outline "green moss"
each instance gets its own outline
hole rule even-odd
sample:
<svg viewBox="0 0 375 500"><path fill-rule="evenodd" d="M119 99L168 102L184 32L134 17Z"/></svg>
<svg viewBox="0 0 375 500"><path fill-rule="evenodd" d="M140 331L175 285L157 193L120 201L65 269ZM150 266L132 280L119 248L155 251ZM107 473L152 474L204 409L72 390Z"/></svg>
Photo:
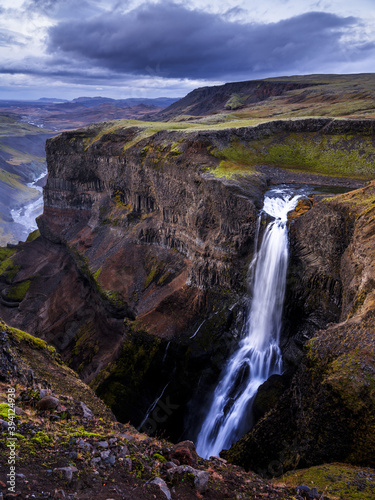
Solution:
<svg viewBox="0 0 375 500"><path fill-rule="evenodd" d="M156 275L158 272L158 268L157 264L156 264L152 266L145 280L143 288L145 290L151 283L154 279Z"/></svg>
<svg viewBox="0 0 375 500"><path fill-rule="evenodd" d="M211 155L221 160L218 166L211 168L211 167L205 170L211 173L216 177L221 178L226 178L230 179L237 176L250 175L255 175L259 173L253 168L250 153L248 148L237 140L233 140L231 146L220 150L218 149L214 149L210 151Z"/></svg>
<svg viewBox="0 0 375 500"><path fill-rule="evenodd" d="M311 132L278 132L271 135L261 137L246 143L233 138L230 147L210 150L211 154L222 161L216 171L217 176L227 177L235 174L256 173L253 167L257 165L270 165L303 172L307 171L323 175L332 176L354 177L366 179L372 179L375 175L374 163L375 159L375 142L372 136L361 135L335 134L331 135ZM214 173L216 169L208 169Z"/></svg>
<svg viewBox="0 0 375 500"><path fill-rule="evenodd" d="M340 397L348 409L355 414L357 414L368 406L372 399L375 404L375 398L370 394L372 386L368 384L368 379L364 377L363 371L361 367L363 362L364 353L354 349L336 358L330 365L330 371L326 380ZM375 382L375 377L372 376L373 382Z"/></svg>
<svg viewBox="0 0 375 500"><path fill-rule="evenodd" d="M132 294L131 292L130 300L135 303L137 303L139 299L138 295L137 290L133 290Z"/></svg>
<svg viewBox="0 0 375 500"><path fill-rule="evenodd" d="M96 280L94 281L98 281L100 275L102 271L102 267L101 267L93 274L93 278Z"/></svg>
<svg viewBox="0 0 375 500"><path fill-rule="evenodd" d="M108 290L103 290L103 293L105 297L111 305L117 308L121 308L125 307L126 303L124 299L120 293L116 291Z"/></svg>
<svg viewBox="0 0 375 500"><path fill-rule="evenodd" d="M246 100L246 96L242 96L239 94L235 93L231 95L231 96L224 106L225 109L235 110L241 108Z"/></svg>
<svg viewBox="0 0 375 500"><path fill-rule="evenodd" d="M159 351L162 340L147 334L139 332L130 335L124 343L120 357L95 379L91 385L95 389L97 393L114 412L119 419L126 414L127 404L130 408L132 404L139 404L139 393L142 392L141 388L153 362L155 357Z"/></svg>
<svg viewBox="0 0 375 500"><path fill-rule="evenodd" d="M183 142L183 140L178 140L180 141L174 142L172 143L169 150L169 154L172 156L178 156L182 154L182 152L180 149L180 147Z"/></svg>
<svg viewBox="0 0 375 500"><path fill-rule="evenodd" d="M59 358L55 348L49 345L43 340L37 337L35 337L26 332L13 328L6 326L6 330L18 343L25 342L32 347L42 350L46 350L55 357Z"/></svg>
<svg viewBox="0 0 375 500"><path fill-rule="evenodd" d="M21 441L26 439L25 436L24 436L21 434L16 432L15 434L14 432L13 438L14 436L17 440L21 440Z"/></svg>
<svg viewBox="0 0 375 500"><path fill-rule="evenodd" d="M16 250L13 247L13 249L6 247L1 247L0 250L0 262L2 262L8 258L15 253Z"/></svg>
<svg viewBox="0 0 375 500"><path fill-rule="evenodd" d="M16 275L20 269L20 266L14 264L12 257L15 253L17 249L4 248L0 248L0 275L4 275L4 276L8 282L12 280Z"/></svg>
<svg viewBox="0 0 375 500"><path fill-rule="evenodd" d="M359 136L352 140L343 135L328 135L316 133L287 133L274 135L249 144L252 160L256 164L265 164L290 168L294 170L307 171L329 176L352 176L370 179L375 175L373 164L375 157L375 145L371 137Z"/></svg>
<svg viewBox="0 0 375 500"><path fill-rule="evenodd" d="M8 403L0 403L0 417L1 419L6 420L8 419L9 407Z"/></svg>
<svg viewBox="0 0 375 500"><path fill-rule="evenodd" d="M364 303L366 299L368 293L366 290L362 290L357 296L355 300L352 308L349 314L348 313L348 318L355 314L362 306Z"/></svg>
<svg viewBox="0 0 375 500"><path fill-rule="evenodd" d="M104 439L104 436L101 434L90 432L83 430L78 430L78 431L70 433L69 435L71 436L78 437L82 437L95 438Z"/></svg>
<svg viewBox="0 0 375 500"><path fill-rule="evenodd" d="M30 242L35 240L36 239L40 236L40 232L39 229L37 229L29 234L26 240L26 242Z"/></svg>
<svg viewBox="0 0 375 500"><path fill-rule="evenodd" d="M332 463L334 464L326 464L287 473L281 479L287 486L294 487L304 484L311 488L316 487L319 493L330 498L336 498L348 500L372 500L375 496L375 490L374 471L371 469L364 470L357 467L344 464Z"/></svg>
<svg viewBox="0 0 375 500"><path fill-rule="evenodd" d="M145 256L145 270L147 274L143 286L143 290L145 290L154 282L159 286L161 286L167 282L173 274L169 270L166 263L161 259L154 255L150 253Z"/></svg>
<svg viewBox="0 0 375 500"><path fill-rule="evenodd" d="M123 192L119 190L115 190L113 194L112 195L112 199L114 200L116 207L122 208L126 208L126 204L124 200L125 200L125 196Z"/></svg>
<svg viewBox="0 0 375 500"><path fill-rule="evenodd" d="M103 268L100 268L93 273L90 268L89 264L89 260L86 256L81 254L78 249L72 246L69 249L82 274L86 277L101 297L104 300L108 303L113 307L121 309L126 306L126 304L122 296L119 292L111 290L106 290L102 288L99 282L99 278Z"/></svg>
<svg viewBox="0 0 375 500"><path fill-rule="evenodd" d="M96 327L94 323L90 321L81 326L79 330L75 339L75 343L74 347L72 351L73 356L77 357L80 363L76 370L79 373L81 373L85 367L90 363L94 357L99 351L99 343L97 339L95 339Z"/></svg>
<svg viewBox="0 0 375 500"><path fill-rule="evenodd" d="M30 279L23 281L14 285L7 291L6 298L13 301L20 302L24 299L29 289L32 282L32 281L33 280Z"/></svg>
<svg viewBox="0 0 375 500"><path fill-rule="evenodd" d="M167 459L162 455L158 453L155 453L153 456L153 458L159 461L159 462L163 463L167 462Z"/></svg>
<svg viewBox="0 0 375 500"><path fill-rule="evenodd" d="M334 203L338 203L349 206L349 216L357 218L361 216L368 215L375 209L375 181L372 181L362 188L342 194L338 195L334 197L325 198L324 201L329 202L334 201Z"/></svg>
<svg viewBox="0 0 375 500"><path fill-rule="evenodd" d="M246 145L234 138L231 143L232 146L221 149L214 149L210 151L211 155L219 159L226 160L235 163L243 165L252 165L253 161L251 157L251 151Z"/></svg>
<svg viewBox="0 0 375 500"><path fill-rule="evenodd" d="M50 436L43 431L38 431L30 441L35 444L39 446L37 447L44 447L51 442L51 440Z"/></svg>

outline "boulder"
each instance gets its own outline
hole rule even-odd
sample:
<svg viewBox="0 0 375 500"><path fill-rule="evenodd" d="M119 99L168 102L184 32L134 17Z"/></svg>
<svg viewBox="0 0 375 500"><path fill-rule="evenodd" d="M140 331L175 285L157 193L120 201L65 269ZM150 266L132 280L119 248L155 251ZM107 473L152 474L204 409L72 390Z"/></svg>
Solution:
<svg viewBox="0 0 375 500"><path fill-rule="evenodd" d="M194 443L191 441L187 440L174 445L170 453L170 458L173 459L178 460L181 465L188 465L194 467L198 464L198 455L196 451Z"/></svg>
<svg viewBox="0 0 375 500"><path fill-rule="evenodd" d="M57 408L59 404L59 400L56 397L48 395L41 399L36 403L36 407L41 411L53 411Z"/></svg>

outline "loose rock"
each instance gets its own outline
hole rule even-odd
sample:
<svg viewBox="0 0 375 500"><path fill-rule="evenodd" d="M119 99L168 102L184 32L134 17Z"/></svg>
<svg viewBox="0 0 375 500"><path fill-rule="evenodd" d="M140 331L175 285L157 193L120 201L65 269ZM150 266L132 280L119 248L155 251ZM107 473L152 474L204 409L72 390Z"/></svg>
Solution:
<svg viewBox="0 0 375 500"><path fill-rule="evenodd" d="M171 500L171 493L164 480L158 477L156 477L149 483L157 485L164 494L168 500Z"/></svg>
<svg viewBox="0 0 375 500"><path fill-rule="evenodd" d="M57 398L48 395L44 397L36 403L36 406L39 410L44 411L53 411L57 408L59 404L59 400Z"/></svg>
<svg viewBox="0 0 375 500"><path fill-rule="evenodd" d="M197 466L198 460L198 455L196 451L194 443L191 441L186 440L175 445L173 447L170 454L171 459L177 459L181 465L189 465L193 467Z"/></svg>

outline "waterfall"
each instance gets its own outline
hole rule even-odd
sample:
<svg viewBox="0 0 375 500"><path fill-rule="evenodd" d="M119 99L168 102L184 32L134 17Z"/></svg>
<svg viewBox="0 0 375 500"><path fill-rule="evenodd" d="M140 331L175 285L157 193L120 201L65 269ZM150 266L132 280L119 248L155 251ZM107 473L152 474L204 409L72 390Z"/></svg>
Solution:
<svg viewBox="0 0 375 500"><path fill-rule="evenodd" d="M205 459L219 454L221 450L227 449L246 432L251 428L251 410L254 398L259 387L263 383L273 374L280 374L282 369L282 360L279 343L288 258L288 238L286 225L288 212L294 209L300 196L290 196L285 189L277 189L278 197L266 196L262 212L272 216L273 220L267 225L261 245L250 266L250 274L252 281L252 299L244 330L244 334L237 349L226 364L214 393L212 402L197 439L196 446L198 454Z"/></svg>
<svg viewBox="0 0 375 500"><path fill-rule="evenodd" d="M140 430L141 430L147 421L151 413L155 408L158 402L159 402L163 395L170 382L169 381L163 389L161 393L150 406L147 411L145 416L140 425L139 425L137 429Z"/></svg>

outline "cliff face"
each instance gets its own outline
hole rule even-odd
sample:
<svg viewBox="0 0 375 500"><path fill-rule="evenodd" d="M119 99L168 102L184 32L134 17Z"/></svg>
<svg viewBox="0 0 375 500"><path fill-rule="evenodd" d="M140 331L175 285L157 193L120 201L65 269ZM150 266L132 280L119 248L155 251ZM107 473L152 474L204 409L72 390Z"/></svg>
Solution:
<svg viewBox="0 0 375 500"><path fill-rule="evenodd" d="M9 324L34 332L54 345L81 377L92 385L121 420L141 424L155 398L163 396L164 418L148 422L148 431L167 431L172 438L178 438L184 430L188 413L198 425L209 392L215 385L223 364L237 342L245 310L247 269L252 257L258 210L262 204L264 190L269 182L321 182L352 186L354 181L323 176L327 168L332 172L349 174L370 175L373 155L373 123L369 121L337 122L327 119L310 119L223 130L215 129L203 131L179 124L137 126L107 123L72 132L66 132L47 142L48 181L44 191L45 209L38 221L41 236L19 247L3 249L0 255L0 313ZM303 345L317 330L337 321L354 308L359 279L353 272L343 273L341 265L351 269L355 261L346 250L354 242L353 235L359 227L352 210L344 202L321 203L291 223L293 256L288 289L287 326L282 347L290 364L300 364ZM310 155L302 166L299 161L308 146ZM290 167L288 171L274 166L277 162ZM331 150L329 158L321 154L324 147ZM341 147L347 147L347 154L342 154ZM190 130L167 130L172 127Z"/></svg>
<svg viewBox="0 0 375 500"><path fill-rule="evenodd" d="M246 253L253 237L255 214L254 201L259 202L265 181L259 175L252 184L219 181L203 171L216 160L207 151L213 146L212 141L203 135L195 134L190 138L174 133L157 133L151 139L140 141L133 148L127 146L138 132L136 128L104 134L96 141L97 130L93 129L93 137L81 137L75 133L65 133L47 145L47 159L49 166L49 175L45 193L45 212L39 223L43 234L54 241L74 241L78 249L86 254L90 262L90 268L96 271L102 263L98 250L100 246L98 238L106 233L106 247L122 235L126 235L129 243L153 245L165 249L174 250L187 259L187 282L203 289L215 285L228 286L236 281L234 276L228 277L226 272L231 256ZM138 306L129 298L133 292L143 292L132 288L124 297L134 308ZM105 268L98 277L101 282ZM81 228L80 224L87 226L86 231ZM91 145L86 145L89 140L94 140Z"/></svg>
<svg viewBox="0 0 375 500"><path fill-rule="evenodd" d="M77 132L65 132L47 143L48 180L44 192L45 212L38 220L41 236L28 243L6 251L1 287L1 315L12 325L35 332L53 344L85 381L92 382L99 392L113 405L120 386L123 393L117 400L120 418L140 423L148 407L176 370L175 379L168 389L180 406L180 417L173 416L180 433L186 404L191 396L202 370L206 369L212 356L217 358L212 371L216 374L234 340L232 336L237 327L232 308L247 287L244 278L252 254L257 214L267 180L262 174L220 179L211 173L220 161L209 153L210 149L227 145L230 139L228 132L215 135L162 131L142 139L142 130L135 127L117 128L112 132L106 124ZM123 373L123 359L130 356L129 372ZM184 360L185 366L176 366L176 359ZM215 329L216 342L212 342L211 329ZM188 340L200 328L194 341ZM154 349L144 356L151 343Z"/></svg>

